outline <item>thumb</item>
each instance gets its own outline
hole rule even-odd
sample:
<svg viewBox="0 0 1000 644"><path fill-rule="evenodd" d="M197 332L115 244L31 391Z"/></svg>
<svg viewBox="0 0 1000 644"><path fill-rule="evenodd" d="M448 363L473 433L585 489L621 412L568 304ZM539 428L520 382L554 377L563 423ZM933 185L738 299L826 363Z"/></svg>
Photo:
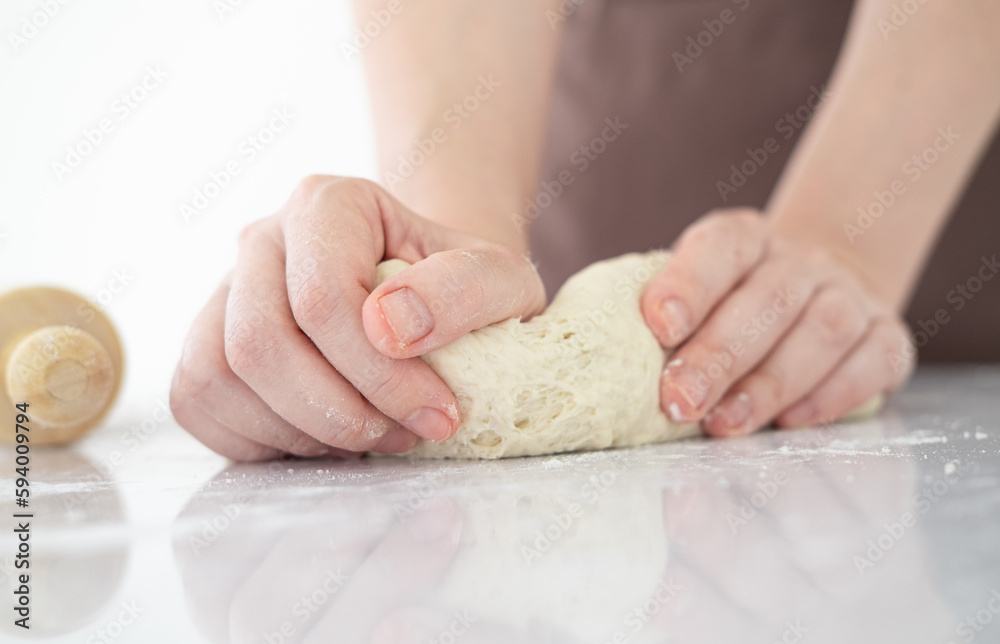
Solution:
<svg viewBox="0 0 1000 644"><path fill-rule="evenodd" d="M448 344L471 331L514 317L529 317L543 310L546 302L544 287L534 267L528 258L507 247L499 245L485 245L458 250L450 250L434 253L393 276L374 289L367 298L362 309L363 324L368 338L377 349L388 357L400 359L421 355Z"/></svg>

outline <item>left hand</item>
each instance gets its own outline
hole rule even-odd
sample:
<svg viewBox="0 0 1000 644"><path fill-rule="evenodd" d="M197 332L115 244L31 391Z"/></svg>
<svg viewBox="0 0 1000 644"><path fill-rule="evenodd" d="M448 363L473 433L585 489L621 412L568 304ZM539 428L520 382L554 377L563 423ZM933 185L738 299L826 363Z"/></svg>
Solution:
<svg viewBox="0 0 1000 644"><path fill-rule="evenodd" d="M750 208L713 211L688 227L676 243L672 259L647 288L641 301L645 320L664 348L676 348L662 376L660 392L662 410L674 421L700 422L706 432L714 437L747 434L773 421L781 427L810 425L839 418L878 394L895 390L903 384L913 368L914 359L892 363L887 356L909 340L909 330L898 314L866 285L863 273L821 246L791 237L774 228L760 213Z"/></svg>

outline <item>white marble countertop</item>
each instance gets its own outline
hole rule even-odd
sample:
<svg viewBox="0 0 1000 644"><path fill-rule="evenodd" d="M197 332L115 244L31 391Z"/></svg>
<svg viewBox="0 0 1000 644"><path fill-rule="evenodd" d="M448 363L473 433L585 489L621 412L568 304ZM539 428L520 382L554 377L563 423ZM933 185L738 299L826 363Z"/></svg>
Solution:
<svg viewBox="0 0 1000 644"><path fill-rule="evenodd" d="M156 406L133 410L70 449L32 451L32 638L58 642L422 642L591 644L673 642L1000 642L1000 367L925 368L877 419L850 425L765 433L733 440L692 440L633 449L488 462L413 462L394 458L230 464L194 442ZM0 588L8 606L14 589L13 452L3 448L4 529L0 537ZM28 641L5 609L0 641Z"/></svg>

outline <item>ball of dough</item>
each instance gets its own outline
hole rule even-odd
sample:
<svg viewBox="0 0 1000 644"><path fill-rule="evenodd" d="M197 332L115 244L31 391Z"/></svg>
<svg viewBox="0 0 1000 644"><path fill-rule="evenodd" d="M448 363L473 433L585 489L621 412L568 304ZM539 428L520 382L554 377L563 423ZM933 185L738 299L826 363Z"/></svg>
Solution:
<svg viewBox="0 0 1000 644"><path fill-rule="evenodd" d="M454 437L440 443L421 440L407 455L424 458L499 458L607 448L672 440L698 434L698 424L676 424L668 420L659 407L659 383L666 355L644 321L639 300L647 282L663 268L670 256L666 251L632 254L593 264L570 278L543 313L526 322L514 318L471 332L452 343L422 357L455 393L462 421ZM377 276L380 283L409 266L399 259L380 263Z"/></svg>

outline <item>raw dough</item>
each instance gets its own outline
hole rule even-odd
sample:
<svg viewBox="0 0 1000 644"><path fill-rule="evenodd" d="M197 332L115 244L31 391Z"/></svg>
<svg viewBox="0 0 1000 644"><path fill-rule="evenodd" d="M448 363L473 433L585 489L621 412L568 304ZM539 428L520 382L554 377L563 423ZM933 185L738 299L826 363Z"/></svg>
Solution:
<svg viewBox="0 0 1000 644"><path fill-rule="evenodd" d="M669 260L669 252L657 251L644 254L630 254L591 265L567 280L545 312L524 323L514 318L476 331L422 357L455 393L463 421L453 437L439 444L421 440L407 455L424 458L498 458L617 447L672 440L698 434L698 424L675 424L668 420L659 407L659 382L666 354L644 322L638 301L646 284ZM379 284L409 265L401 260L391 260L378 265Z"/></svg>

